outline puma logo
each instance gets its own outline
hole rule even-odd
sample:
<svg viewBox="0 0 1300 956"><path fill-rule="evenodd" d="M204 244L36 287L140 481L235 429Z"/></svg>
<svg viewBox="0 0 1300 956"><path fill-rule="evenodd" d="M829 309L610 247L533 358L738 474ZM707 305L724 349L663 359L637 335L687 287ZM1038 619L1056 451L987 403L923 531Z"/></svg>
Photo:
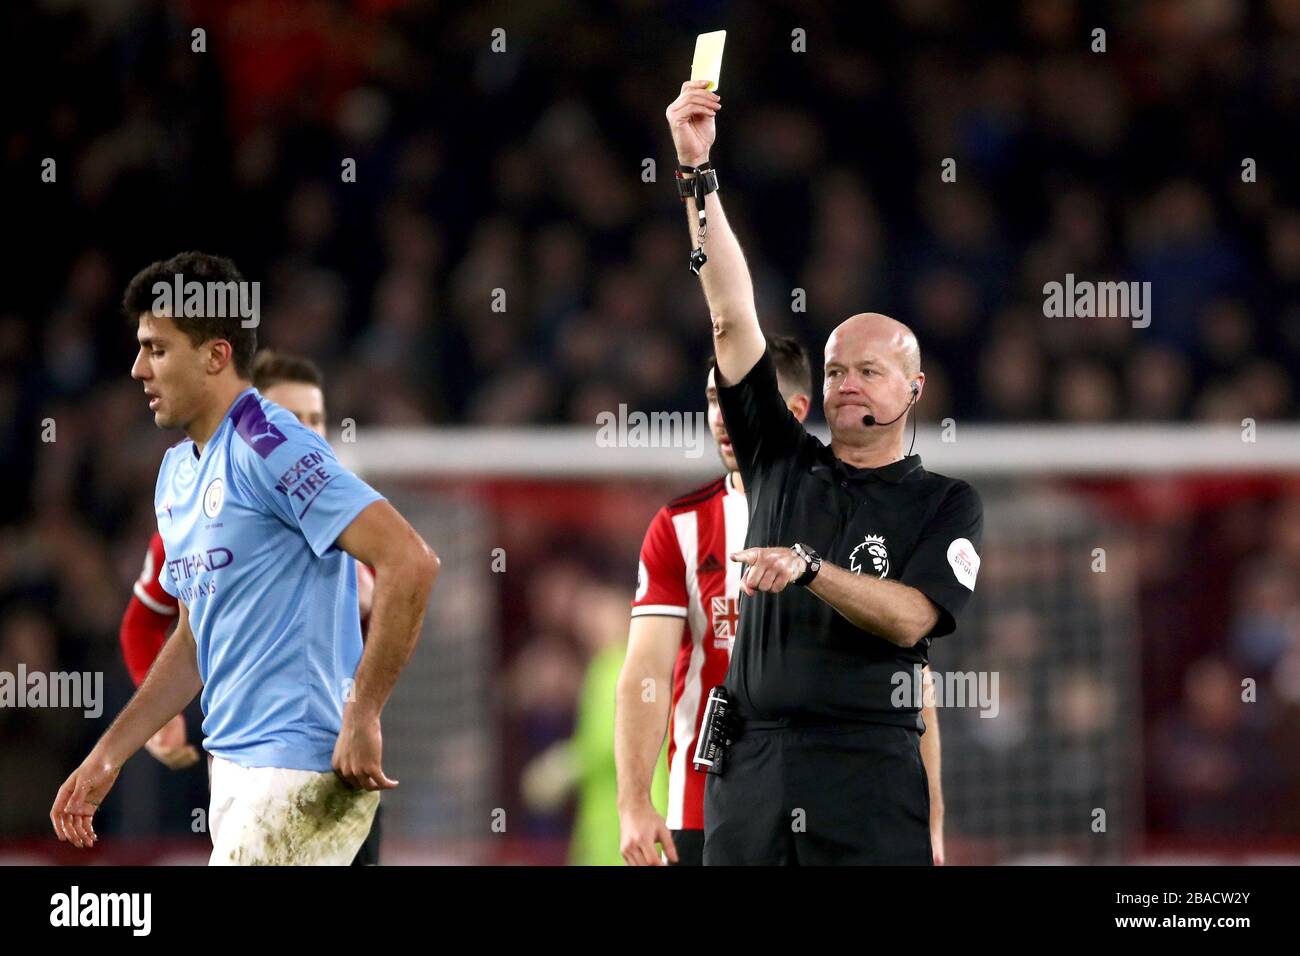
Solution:
<svg viewBox="0 0 1300 956"><path fill-rule="evenodd" d="M697 574L705 574L723 571L723 566L716 556L710 553L697 569Z"/></svg>

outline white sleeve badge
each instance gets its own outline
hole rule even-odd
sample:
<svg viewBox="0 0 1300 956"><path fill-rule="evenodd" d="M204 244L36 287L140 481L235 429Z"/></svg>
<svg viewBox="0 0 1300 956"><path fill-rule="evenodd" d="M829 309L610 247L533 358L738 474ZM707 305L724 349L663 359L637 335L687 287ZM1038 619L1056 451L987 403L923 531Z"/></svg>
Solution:
<svg viewBox="0 0 1300 956"><path fill-rule="evenodd" d="M957 580L968 589L973 591L980 564L980 558L971 542L965 538L959 538L952 541L947 550L947 559Z"/></svg>

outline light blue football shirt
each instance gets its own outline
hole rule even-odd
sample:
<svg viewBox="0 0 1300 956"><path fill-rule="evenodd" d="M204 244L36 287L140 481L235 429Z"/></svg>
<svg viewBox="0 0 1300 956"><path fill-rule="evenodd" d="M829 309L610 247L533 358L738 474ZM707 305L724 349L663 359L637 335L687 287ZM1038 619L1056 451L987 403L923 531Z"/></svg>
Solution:
<svg viewBox="0 0 1300 956"><path fill-rule="evenodd" d="M354 558L334 545L339 535L362 510L383 496L340 465L327 442L286 411L250 387L239 395L201 454L189 438L167 450L155 489L155 509L167 559L158 577L163 588L186 605L197 648L198 669L204 683L201 699L205 750L240 765L329 772L345 703L362 651Z"/></svg>

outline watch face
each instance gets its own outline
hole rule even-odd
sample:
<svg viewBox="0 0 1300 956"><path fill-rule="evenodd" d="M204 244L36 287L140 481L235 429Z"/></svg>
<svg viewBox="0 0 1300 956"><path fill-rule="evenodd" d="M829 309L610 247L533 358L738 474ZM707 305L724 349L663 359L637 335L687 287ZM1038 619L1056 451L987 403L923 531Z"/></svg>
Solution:
<svg viewBox="0 0 1300 956"><path fill-rule="evenodd" d="M805 569L796 580L801 583L812 574L814 574L820 569L820 559L816 554L816 552L801 543L797 543L792 548L796 555L805 561Z"/></svg>

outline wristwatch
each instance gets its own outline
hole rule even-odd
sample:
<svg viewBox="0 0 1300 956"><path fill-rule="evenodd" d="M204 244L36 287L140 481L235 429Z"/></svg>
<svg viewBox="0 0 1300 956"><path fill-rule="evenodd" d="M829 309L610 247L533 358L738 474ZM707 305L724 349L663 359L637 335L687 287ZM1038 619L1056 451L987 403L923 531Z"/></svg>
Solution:
<svg viewBox="0 0 1300 956"><path fill-rule="evenodd" d="M806 562L806 569L802 575L795 579L791 583L798 586L806 587L814 580L821 568L821 556L807 544L797 543L792 546L792 551Z"/></svg>

